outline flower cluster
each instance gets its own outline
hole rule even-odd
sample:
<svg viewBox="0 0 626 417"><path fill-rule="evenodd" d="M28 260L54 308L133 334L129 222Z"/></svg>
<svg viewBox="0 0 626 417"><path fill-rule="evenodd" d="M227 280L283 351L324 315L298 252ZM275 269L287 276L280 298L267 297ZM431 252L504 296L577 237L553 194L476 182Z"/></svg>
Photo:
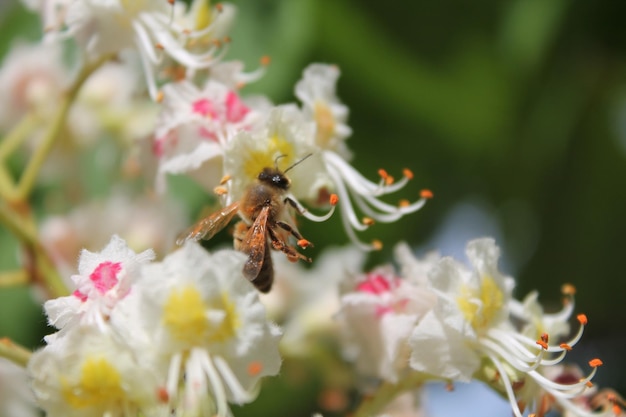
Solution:
<svg viewBox="0 0 626 417"><path fill-rule="evenodd" d="M295 392L303 381L322 390L317 399L320 409L359 417L421 414L413 400L427 381L444 381L450 385L479 379L509 401L514 416L543 416L552 411L578 416L621 414L619 394L595 389L591 382L602 362L593 358L589 373L565 362L566 355L580 341L588 318L578 314L576 329L570 329L575 307L573 286L563 286L563 309L546 314L535 291L520 301L513 297L514 279L499 270L500 249L490 237L467 243L468 265L433 252L419 260L403 242L395 247L395 262L363 273L366 253L382 247L381 241L363 242L358 235L376 223L391 223L422 208L434 194L425 188L395 205L386 201L389 195L405 189L414 175L407 167L391 174L381 168L372 182L353 167L347 107L337 93L340 71L337 65L315 63L307 66L293 88L295 101L277 105L263 95L248 95L244 87L266 74L270 59L261 56L259 68L247 72L241 62L225 58L236 7L202 0L23 0L24 5L40 16L44 33L41 44L15 44L0 69L0 128L9 131L0 145L0 222L19 239L21 270L1 277L0 284L30 284L38 289L49 325L57 329L34 354L8 339L0 338L0 415L37 415L37 406L51 417L195 417L232 415L231 404L250 404L259 394L262 377L279 374ZM337 211L351 244L344 248L330 247L307 268L296 260L313 261L294 249L290 240L302 249L313 245L299 234L296 213L315 223L327 221ZM205 193L193 192L200 206L212 192L222 207L181 234L189 222L175 176L191 177ZM212 237L239 215L233 234L235 250L209 251L193 240ZM40 218L34 199L65 206L66 214ZM16 181L8 158L21 151L29 160ZM85 198L99 195L106 177L111 183L109 198L85 203ZM32 198L37 180L55 190L44 198ZM89 184L80 170L94 170L99 185ZM24 366L29 374L6 363L6 358ZM354 397L363 399L356 410L350 410ZM61 186L58 179L77 179Z"/></svg>
<svg viewBox="0 0 626 417"><path fill-rule="evenodd" d="M171 409L178 416L229 415L228 402L243 404L255 398L257 383L262 376L276 374L281 366L278 351L279 329L268 321L256 290L242 275L243 255L231 250L210 254L192 242L157 263L151 263L153 252L134 253L121 238L115 236L100 253L82 252L79 262L79 274L72 277L77 287L72 295L51 300L44 304L49 323L61 330L46 337L47 346L33 355L29 367L37 400L50 416L80 416L125 415L168 416Z"/></svg>

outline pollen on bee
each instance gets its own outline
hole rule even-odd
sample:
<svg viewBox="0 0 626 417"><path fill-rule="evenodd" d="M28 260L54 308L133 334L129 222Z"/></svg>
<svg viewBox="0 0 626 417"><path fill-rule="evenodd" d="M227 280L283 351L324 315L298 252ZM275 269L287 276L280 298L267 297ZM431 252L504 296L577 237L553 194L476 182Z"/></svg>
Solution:
<svg viewBox="0 0 626 417"><path fill-rule="evenodd" d="M407 179L412 180L414 178L414 174L413 173L410 169L406 168L403 169L403 174Z"/></svg>
<svg viewBox="0 0 626 417"><path fill-rule="evenodd" d="M584 314L579 314L578 316L577 314L577 319L581 325L586 325L588 322L587 316Z"/></svg>
<svg viewBox="0 0 626 417"><path fill-rule="evenodd" d="M426 199L430 199L434 197L434 196L431 190L427 189L424 189L420 191L420 197Z"/></svg>
<svg viewBox="0 0 626 417"><path fill-rule="evenodd" d="M259 374L263 369L263 365L261 362L257 361L252 361L254 362L249 363L247 369L248 374L251 376L255 376Z"/></svg>
<svg viewBox="0 0 626 417"><path fill-rule="evenodd" d="M218 186L213 189L213 191L214 193L219 196L222 196L228 193L228 191L225 187L221 186Z"/></svg>
<svg viewBox="0 0 626 417"><path fill-rule="evenodd" d="M331 194L329 198L329 202L331 206L335 206L338 203L339 199L339 198L337 194Z"/></svg>
<svg viewBox="0 0 626 417"><path fill-rule="evenodd" d="M369 217L363 217L362 219L362 223L366 226L370 226L374 224L375 223L374 219L373 219Z"/></svg>
<svg viewBox="0 0 626 417"><path fill-rule="evenodd" d="M311 242L306 239L299 239L297 243L298 246L304 249L310 246L311 246Z"/></svg>
<svg viewBox="0 0 626 417"><path fill-rule="evenodd" d="M371 243L373 250L377 250L377 251L382 249L383 248L383 244L380 240L376 239L371 242Z"/></svg>
<svg viewBox="0 0 626 417"><path fill-rule="evenodd" d="M603 361L598 358L595 358L591 360L590 359L589 364L590 366L596 368L594 367L599 367L603 365Z"/></svg>
<svg viewBox="0 0 626 417"><path fill-rule="evenodd" d="M263 66L267 66L271 63L271 59L270 56L266 55L263 55L260 60L260 64Z"/></svg>

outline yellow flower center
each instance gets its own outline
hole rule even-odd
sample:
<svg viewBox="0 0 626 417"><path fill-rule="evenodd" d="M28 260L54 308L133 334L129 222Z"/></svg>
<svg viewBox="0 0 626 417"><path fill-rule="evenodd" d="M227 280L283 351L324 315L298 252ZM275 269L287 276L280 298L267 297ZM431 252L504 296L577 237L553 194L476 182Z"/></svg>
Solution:
<svg viewBox="0 0 626 417"><path fill-rule="evenodd" d="M317 129L316 136L316 143L323 149L327 149L330 147L330 143L333 138L335 131L335 119L329 107L323 102L315 102L314 110Z"/></svg>
<svg viewBox="0 0 626 417"><path fill-rule="evenodd" d="M208 302L203 300L199 291L193 286L188 286L178 291L174 291L165 303L163 321L174 338L191 346L200 346L208 343L225 341L233 336L240 323L235 306L228 296L224 293L219 297ZM216 324L209 319L210 310L221 310L225 316Z"/></svg>
<svg viewBox="0 0 626 417"><path fill-rule="evenodd" d="M74 408L78 408L103 406L107 404L118 404L122 403L126 395L121 385L121 377L116 368L103 358L88 358L83 364L81 371L81 378L77 384L69 383L65 378L61 378L62 394L67 403Z"/></svg>
<svg viewBox="0 0 626 417"><path fill-rule="evenodd" d="M293 164L294 160L294 150L292 144L286 141L284 137L278 135L274 135L269 138L267 146L262 150L256 150L251 152L247 155L243 165L246 177L256 179L258 175L264 168L273 167L277 164L279 169L283 170ZM285 156L276 161L276 158L281 155Z"/></svg>
<svg viewBox="0 0 626 417"><path fill-rule="evenodd" d="M477 290L471 289L465 286L461 287L461 294L457 299L457 303L466 320L471 323L472 327L478 332L485 329L502 309L504 302L504 296L501 290L491 276L483 276L481 282L480 288Z"/></svg>

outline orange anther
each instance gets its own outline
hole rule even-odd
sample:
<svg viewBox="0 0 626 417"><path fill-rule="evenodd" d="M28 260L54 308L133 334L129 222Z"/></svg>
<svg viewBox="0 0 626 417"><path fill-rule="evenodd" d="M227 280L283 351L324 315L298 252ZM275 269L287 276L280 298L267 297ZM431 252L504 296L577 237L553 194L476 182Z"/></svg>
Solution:
<svg viewBox="0 0 626 417"><path fill-rule="evenodd" d="M228 191L225 187L221 186L218 186L213 189L213 190L216 195L221 196L222 196L228 193Z"/></svg>
<svg viewBox="0 0 626 417"><path fill-rule="evenodd" d="M308 247L311 246L311 242L305 239L300 239L299 241L298 239L297 245L303 249Z"/></svg>
<svg viewBox="0 0 626 417"><path fill-rule="evenodd" d="M220 181L219 185L223 185L227 182L232 178L232 176L227 174L228 175L224 175Z"/></svg>
<svg viewBox="0 0 626 417"><path fill-rule="evenodd" d="M594 384L592 383L594 382L588 381L584 384L589 388L593 387Z"/></svg>
<svg viewBox="0 0 626 417"><path fill-rule="evenodd" d="M603 363L600 359L596 358L589 361L589 365L592 367L598 367L603 365Z"/></svg>
<svg viewBox="0 0 626 417"><path fill-rule="evenodd" d="M228 36L224 36L222 39L222 42L227 44L228 43L229 43L233 40Z"/></svg>
<svg viewBox="0 0 626 417"><path fill-rule="evenodd" d="M157 397L160 402L164 403L168 403L169 401L169 394L166 388L164 387L159 387L157 390Z"/></svg>
<svg viewBox="0 0 626 417"><path fill-rule="evenodd" d="M237 82L235 88L239 90L240 89L241 89L246 86L246 83L243 81L239 81L241 82Z"/></svg>
<svg viewBox="0 0 626 417"><path fill-rule="evenodd" d="M156 42L155 47L160 50L164 50L165 49L163 45L161 43L157 43Z"/></svg>
<svg viewBox="0 0 626 417"><path fill-rule="evenodd" d="M412 180L414 178L414 174L413 173L410 169L406 168L403 169L403 174L407 179Z"/></svg>
<svg viewBox="0 0 626 417"><path fill-rule="evenodd" d="M167 1L170 5L174 5L175 1L176 0L167 0Z"/></svg>
<svg viewBox="0 0 626 417"><path fill-rule="evenodd" d="M537 340L536 343L536 344L540 346L545 350L549 349L548 348L548 344L545 341L541 340Z"/></svg>
<svg viewBox="0 0 626 417"><path fill-rule="evenodd" d="M375 222L372 218L368 217L363 217L362 219L362 223L367 226L370 226L374 224Z"/></svg>
<svg viewBox="0 0 626 417"><path fill-rule="evenodd" d="M579 314L578 316L577 314L577 319L581 325L586 325L588 322L587 316L584 314Z"/></svg>
<svg viewBox="0 0 626 417"><path fill-rule="evenodd" d="M562 294L569 296L571 296L575 295L576 291L576 287L574 285L567 283L562 285L561 290Z"/></svg>
<svg viewBox="0 0 626 417"><path fill-rule="evenodd" d="M448 382L445 387L446 391L450 392L454 391L454 386L453 382Z"/></svg>
<svg viewBox="0 0 626 417"><path fill-rule="evenodd" d="M398 206L402 208L407 207L411 204L410 203L409 200L403 199L399 201Z"/></svg>
<svg viewBox="0 0 626 417"><path fill-rule="evenodd" d="M559 345L563 350L570 351L572 350L572 347L566 343L562 343Z"/></svg>
<svg viewBox="0 0 626 417"><path fill-rule="evenodd" d="M339 200L339 196L338 198L337 194L331 194L329 198L329 202L331 206L335 206L338 202Z"/></svg>
<svg viewBox="0 0 626 417"><path fill-rule="evenodd" d="M380 240L376 239L371 242L371 243L373 250L380 250L383 248L383 244Z"/></svg>
<svg viewBox="0 0 626 417"><path fill-rule="evenodd" d="M385 170L381 168L381 169L378 170L378 173L381 178L386 179L389 175L386 170Z"/></svg>
<svg viewBox="0 0 626 417"><path fill-rule="evenodd" d="M163 91L158 91L156 95L155 100L157 103L161 103L162 102L164 98L164 94Z"/></svg>
<svg viewBox="0 0 626 417"><path fill-rule="evenodd" d="M223 10L223 5L221 3L217 3L215 6L215 8L218 12L222 12Z"/></svg>
<svg viewBox="0 0 626 417"><path fill-rule="evenodd" d="M420 191L420 197L426 199L430 199L434 197L434 196L431 190L427 189L424 189Z"/></svg>
<svg viewBox="0 0 626 417"><path fill-rule="evenodd" d="M612 408L612 412L613 412L615 416L619 416L622 415L622 409L619 405L615 404L613 404Z"/></svg>
<svg viewBox="0 0 626 417"><path fill-rule="evenodd" d="M389 175L385 178L384 179L386 185L391 185L395 181L394 177Z"/></svg>
<svg viewBox="0 0 626 417"><path fill-rule="evenodd" d="M543 333L541 336L541 340L546 343L548 343L549 339L549 335L547 333Z"/></svg>
<svg viewBox="0 0 626 417"><path fill-rule="evenodd" d="M248 364L248 366L247 371L250 376L255 376L259 374L263 369L263 365L261 362L255 361Z"/></svg>
<svg viewBox="0 0 626 417"><path fill-rule="evenodd" d="M266 55L263 55L260 60L260 64L263 66L267 66L271 63L271 59L270 56Z"/></svg>

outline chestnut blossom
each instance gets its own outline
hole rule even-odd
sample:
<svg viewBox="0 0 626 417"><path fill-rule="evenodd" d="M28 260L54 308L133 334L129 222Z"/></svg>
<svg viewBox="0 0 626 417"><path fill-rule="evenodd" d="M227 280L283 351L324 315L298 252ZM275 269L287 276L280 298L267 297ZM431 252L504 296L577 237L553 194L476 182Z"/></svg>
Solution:
<svg viewBox="0 0 626 417"><path fill-rule="evenodd" d="M186 81L168 84L163 87L163 96L162 109L157 120L152 150L158 161L156 187L158 191L165 191L165 174L188 174L208 190L212 190L219 182L222 177L224 150L229 140L240 131L250 130L264 118L263 114L270 105L265 98L242 99L237 90L210 78L201 89Z"/></svg>
<svg viewBox="0 0 626 417"><path fill-rule="evenodd" d="M72 37L91 59L95 59L128 50L136 51L141 59L148 89L153 100L159 98L156 74L156 70L165 60L169 59L191 71L208 68L220 59L223 52L223 38L232 22L235 8L227 4L221 4L209 10L205 2L197 1L188 10L183 2L169 2L165 0L144 0L138 1L116 0L111 1L99 0L68 1L64 0L28 0L27 5L32 9L39 12L46 27L48 40Z"/></svg>
<svg viewBox="0 0 626 417"><path fill-rule="evenodd" d="M34 353L28 364L28 370L32 378L32 387L38 404L49 417L87 417L144 415L149 416L167 416L167 410L162 403L158 377L151 369L139 366L138 359L143 353L135 350L133 346L110 332L102 332L92 326L78 325L65 332L63 336L51 339L50 344Z"/></svg>
<svg viewBox="0 0 626 417"><path fill-rule="evenodd" d="M471 264L471 269L450 258L443 258L434 266L428 277L430 286L437 297L436 305L419 321L410 338L412 353L409 365L415 370L435 377L466 382L482 376L488 382L506 393L515 416L522 417L519 394L515 389L526 384L535 384L550 394L562 408L581 416L588 413L577 407L573 401L583 393L602 361L596 360L589 361L593 370L587 376L572 384L561 384L544 377L545 369L561 362L567 353L580 339L587 318L582 315L578 317L580 324L579 330L569 341L556 345L549 343L549 333L536 334L543 329L554 329L557 336L564 334L564 324L557 321L569 318L570 309L566 306L563 312L543 318L535 307L532 297L527 300L525 309L512 299L513 279L501 273L497 264L500 252L492 239L478 239L468 243L466 252ZM527 320L523 331L518 330L512 318ZM538 407L534 401L529 401L528 407Z"/></svg>
<svg viewBox="0 0 626 417"><path fill-rule="evenodd" d="M81 252L78 265L78 275L71 276L76 288L71 295L47 301L44 306L50 324L59 329L75 326L80 323L95 326L104 331L111 313L118 303L128 295L131 290L131 286L139 279L141 265L151 261L154 257L154 253L151 249L137 254L129 248L124 240L114 234L108 245L100 252L94 253L84 249Z"/></svg>
<svg viewBox="0 0 626 417"><path fill-rule="evenodd" d="M280 330L266 319L264 306L259 302L257 290L242 274L245 256L239 252L227 250L209 254L198 244L189 242L179 250L170 254L161 263L153 263L142 268L142 277L132 292L111 315L111 325L131 344L144 352L140 361L147 367L156 371L164 382L164 395L177 416L229 415L228 402L239 404L250 402L256 397L259 379L267 375L274 375L279 371L281 361L278 350Z"/></svg>
<svg viewBox="0 0 626 417"><path fill-rule="evenodd" d="M0 415L5 416L28 417L38 417L39 413L36 407L35 401L28 376L24 368L20 367L6 359L0 357Z"/></svg>
<svg viewBox="0 0 626 417"><path fill-rule="evenodd" d="M418 323L435 305L435 295L425 286L419 284L421 277L397 276L392 266L382 266L366 274L355 277L345 290L340 300L341 306L337 317L341 325L345 355L356 363L357 370L364 375L395 383L410 370L408 366L411 353L409 337ZM432 257L422 262L426 271L434 265ZM400 251L407 250L403 245Z"/></svg>

